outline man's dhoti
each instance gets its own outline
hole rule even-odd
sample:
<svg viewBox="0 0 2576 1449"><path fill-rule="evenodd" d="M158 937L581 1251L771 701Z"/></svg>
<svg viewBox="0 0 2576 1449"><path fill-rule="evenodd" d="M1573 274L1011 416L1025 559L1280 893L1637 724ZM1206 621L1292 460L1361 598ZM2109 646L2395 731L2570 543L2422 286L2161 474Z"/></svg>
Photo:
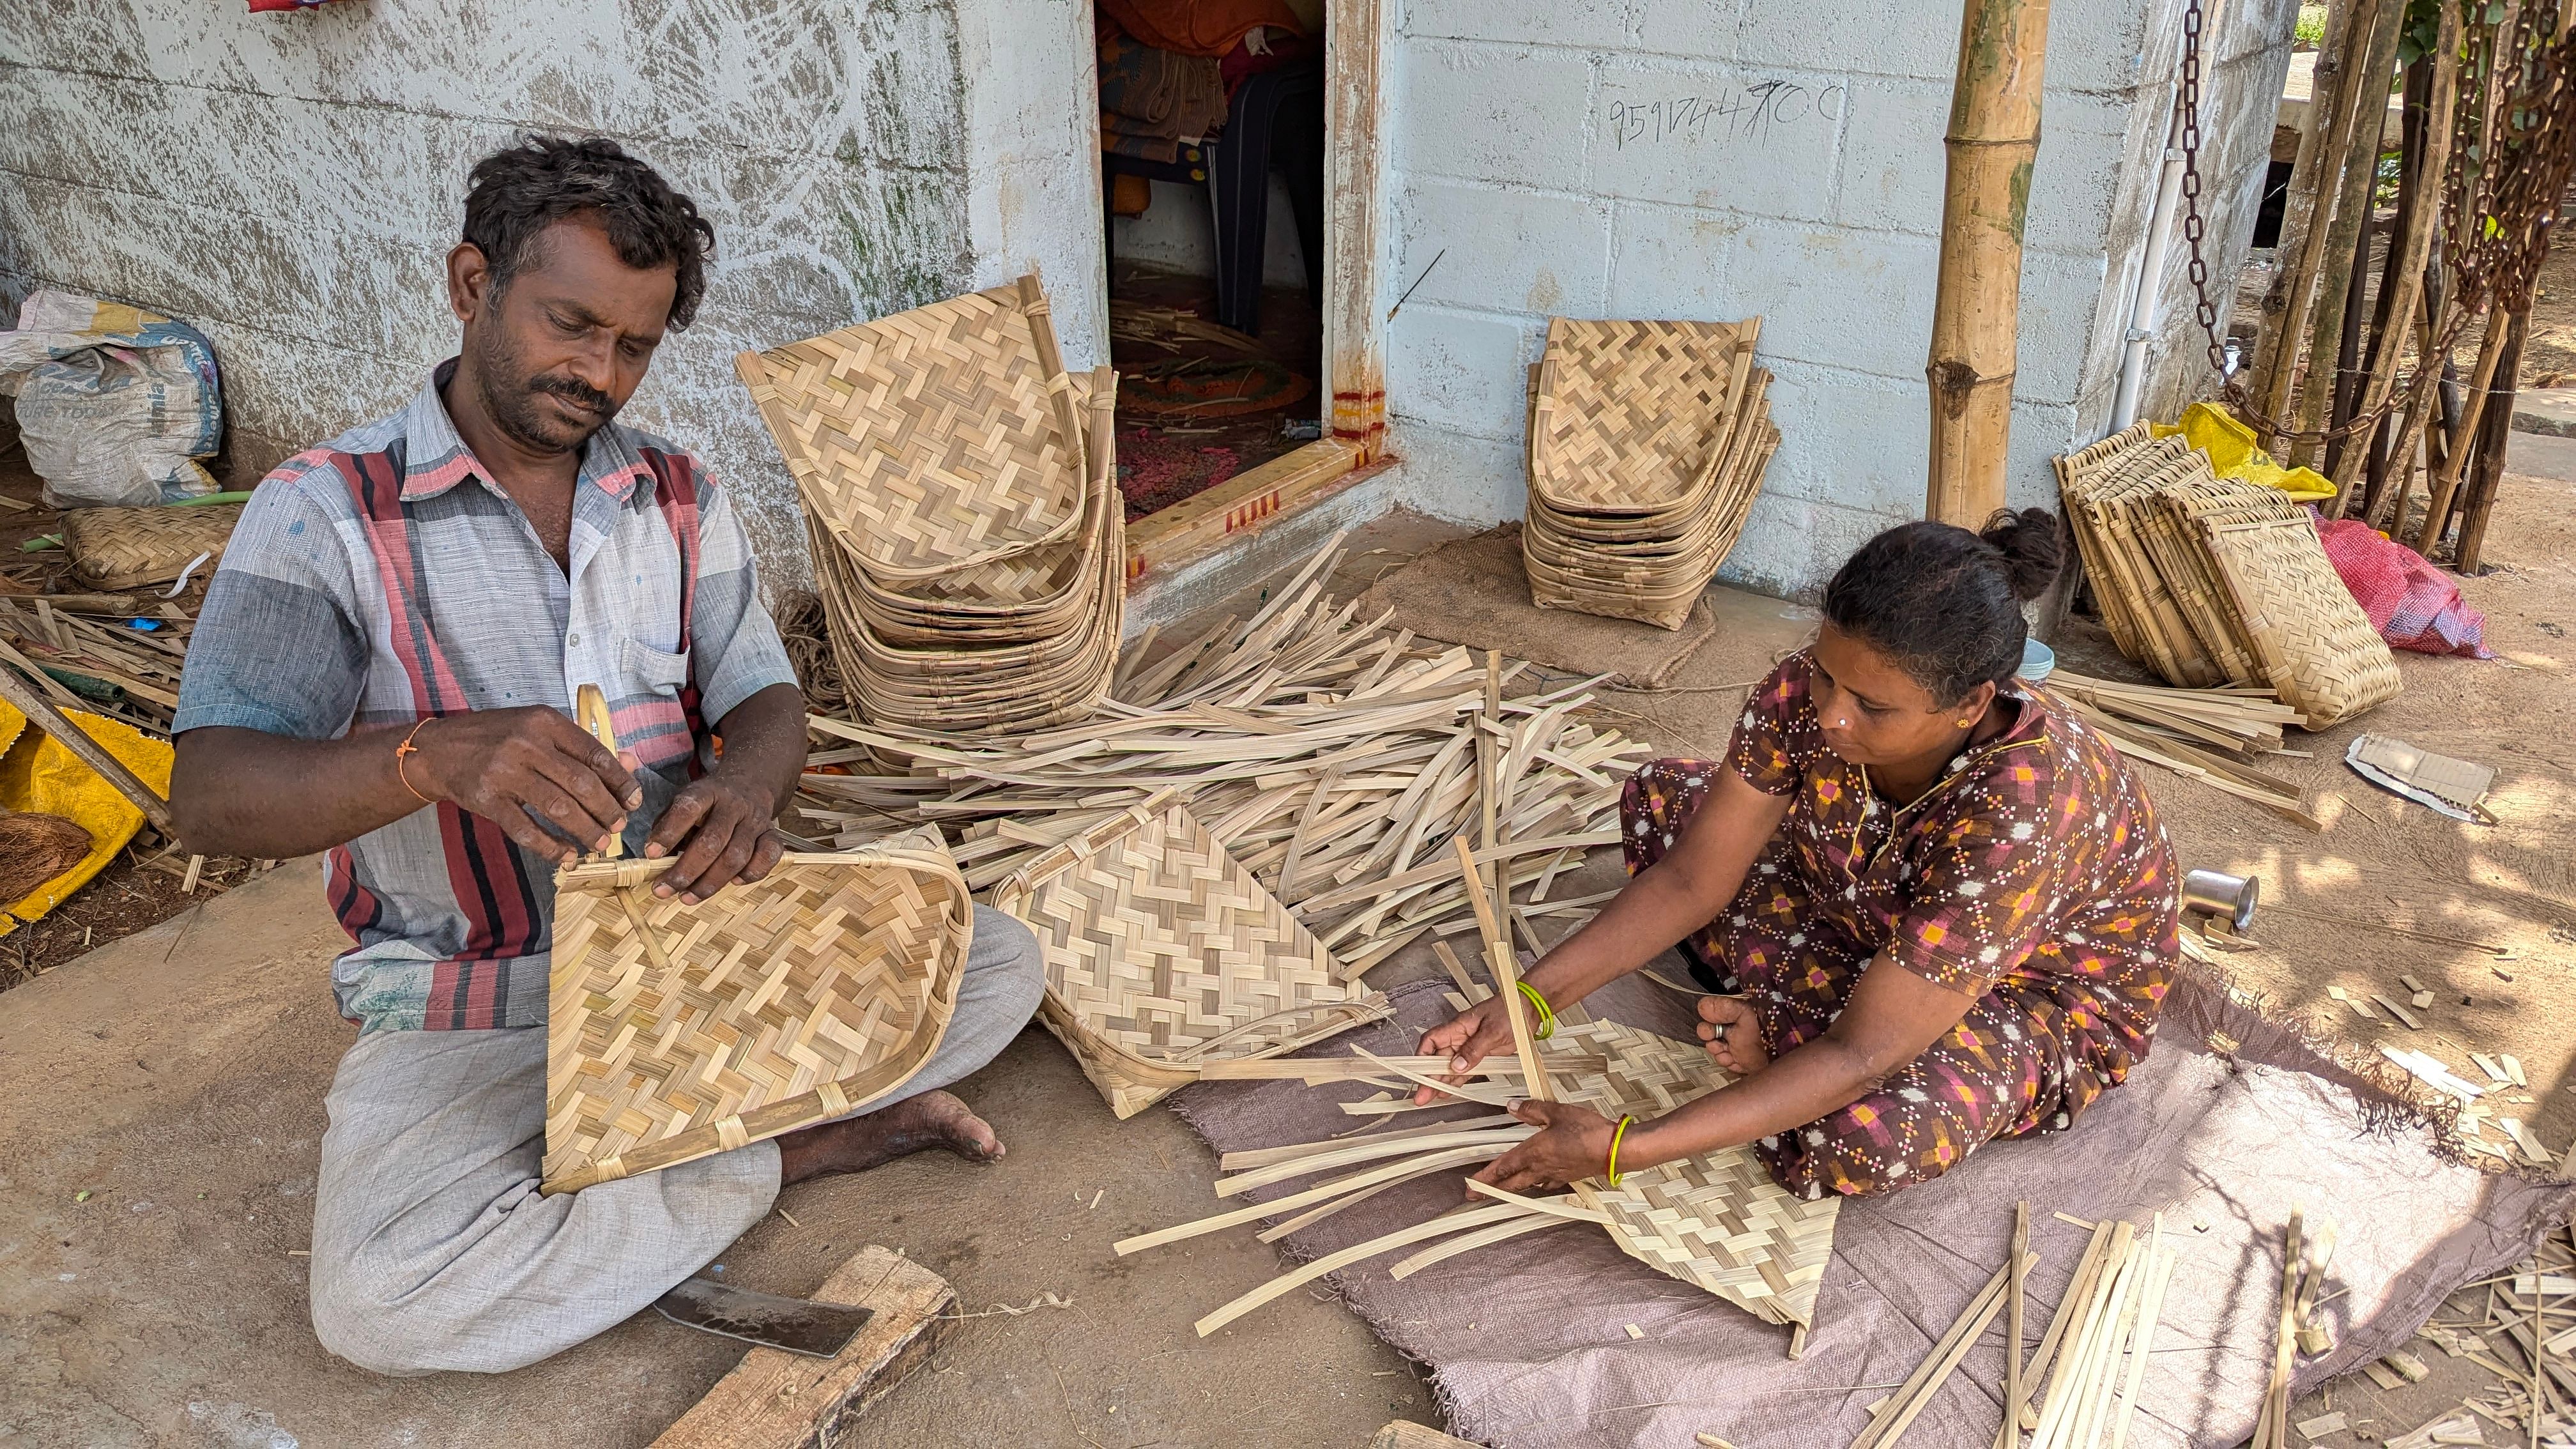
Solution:
<svg viewBox="0 0 2576 1449"><path fill-rule="evenodd" d="M499 1372L534 1363L622 1321L713 1259L769 1210L780 1188L780 1151L771 1140L563 1195L539 1196L545 1102L546 1031L521 1028L471 1031L384 1031L365 1035L344 1055L328 1097L310 1262L313 1325L326 1349L368 1370L407 1377L442 1370ZM936 1053L910 1081L864 1110L871 1112L961 1079L990 1062L1030 1019L1044 989L1038 942L1019 921L980 905L954 1016Z"/></svg>

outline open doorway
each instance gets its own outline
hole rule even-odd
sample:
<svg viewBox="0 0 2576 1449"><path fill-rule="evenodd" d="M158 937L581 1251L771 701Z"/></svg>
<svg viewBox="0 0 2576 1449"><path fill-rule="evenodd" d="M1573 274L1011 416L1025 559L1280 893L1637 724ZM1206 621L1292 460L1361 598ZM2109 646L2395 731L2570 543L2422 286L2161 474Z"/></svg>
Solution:
<svg viewBox="0 0 2576 1449"><path fill-rule="evenodd" d="M1095 0L1103 187L1102 207L1112 362L1122 375L1117 412L1119 472L1131 523L1217 488L1323 436L1325 68L1331 37L1323 0Z"/></svg>

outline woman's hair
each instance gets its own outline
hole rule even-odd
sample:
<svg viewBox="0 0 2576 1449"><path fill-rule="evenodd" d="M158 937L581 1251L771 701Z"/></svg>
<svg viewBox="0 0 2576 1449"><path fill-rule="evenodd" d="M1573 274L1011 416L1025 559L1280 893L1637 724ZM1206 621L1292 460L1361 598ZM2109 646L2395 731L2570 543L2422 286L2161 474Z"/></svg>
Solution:
<svg viewBox="0 0 2576 1449"><path fill-rule="evenodd" d="M2058 574L2061 558L2057 518L2045 510L1997 511L1979 534L1947 524L1920 520L1888 529L1868 541L1838 570L1824 593L1823 613L1827 622L1890 656L1943 707L1954 704L1982 682L2004 683L2021 665L2027 630L2019 604L2043 593Z"/></svg>

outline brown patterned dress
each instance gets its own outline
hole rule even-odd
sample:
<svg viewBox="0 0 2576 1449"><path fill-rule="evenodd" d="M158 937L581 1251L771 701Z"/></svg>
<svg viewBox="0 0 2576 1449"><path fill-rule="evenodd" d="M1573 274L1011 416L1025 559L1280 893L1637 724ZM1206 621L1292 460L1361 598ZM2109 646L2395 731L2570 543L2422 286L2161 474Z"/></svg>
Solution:
<svg viewBox="0 0 2576 1449"><path fill-rule="evenodd" d="M1940 782L1900 808L1825 746L1810 694L1810 666L1803 652L1788 659L1752 696L1723 763L1668 759L1643 766L1622 794L1624 846L1632 875L1662 858L1706 798L1715 769L1731 768L1765 794L1793 797L1788 815L1727 911L1689 938L1704 987L1748 995L1772 1056L1823 1034L1875 956L1975 999L1960 1023L1874 1091L1821 1120L1753 1144L1782 1185L1803 1195L1882 1193L1941 1174L1991 1139L2062 1129L2147 1053L2177 952L2177 865L2151 806L2114 750L2041 691L2007 688L1997 705L2019 711L2008 732L1953 759Z"/></svg>

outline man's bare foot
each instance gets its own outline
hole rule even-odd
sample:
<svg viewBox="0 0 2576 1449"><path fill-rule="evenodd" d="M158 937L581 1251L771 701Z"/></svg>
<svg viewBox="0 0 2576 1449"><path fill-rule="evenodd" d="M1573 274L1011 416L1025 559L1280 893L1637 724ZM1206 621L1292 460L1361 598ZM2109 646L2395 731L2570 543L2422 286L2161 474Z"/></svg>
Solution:
<svg viewBox="0 0 2576 1449"><path fill-rule="evenodd" d="M933 1089L874 1113L787 1133L779 1137L782 1186L828 1174L861 1172L911 1153L942 1147L973 1163L998 1161L1006 1151L992 1127L952 1093Z"/></svg>
<svg viewBox="0 0 2576 1449"><path fill-rule="evenodd" d="M1740 996L1705 996L1698 1001L1698 1036L1716 1064L1736 1078L1747 1077L1769 1066L1770 1060L1758 1019L1748 1001Z"/></svg>

